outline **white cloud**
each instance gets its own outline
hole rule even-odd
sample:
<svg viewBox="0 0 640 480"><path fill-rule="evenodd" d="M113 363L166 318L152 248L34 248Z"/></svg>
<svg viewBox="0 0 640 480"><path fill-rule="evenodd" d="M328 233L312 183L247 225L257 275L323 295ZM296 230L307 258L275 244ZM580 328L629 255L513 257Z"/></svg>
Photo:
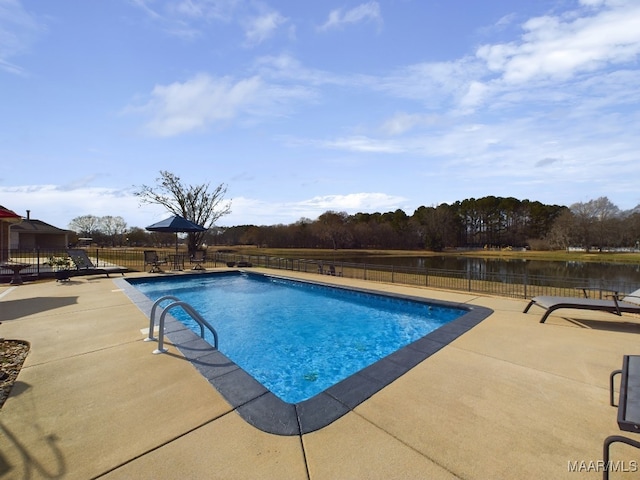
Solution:
<svg viewBox="0 0 640 480"><path fill-rule="evenodd" d="M235 12L241 4L239 0L129 0L129 2L140 10L157 26L167 34L189 40L203 36L210 22L214 21L228 23L234 20Z"/></svg>
<svg viewBox="0 0 640 480"><path fill-rule="evenodd" d="M114 189L89 187L74 189L63 189L56 185L33 185L29 186L0 187L0 196L11 198L11 204L5 206L26 217L26 209L30 210L31 217L64 229L72 219L82 215L110 216L122 216L129 227L143 228L168 216L165 209L157 205L140 205L138 199L131 192ZM288 224L293 223L302 218L315 219L327 210L344 211L348 213L386 211L401 208L406 198L380 193L355 193L340 195L329 195L289 202L267 201L240 196L232 199L231 214L220 219L218 226L229 226L251 224L261 225Z"/></svg>
<svg viewBox="0 0 640 480"><path fill-rule="evenodd" d="M383 193L369 192L341 195L331 195L317 196L305 201L298 203L302 207L310 207L321 214L328 210L339 211L345 211L348 213L355 213L364 211L368 212L400 208L398 207L407 200L403 197L393 196Z"/></svg>
<svg viewBox="0 0 640 480"><path fill-rule="evenodd" d="M199 74L183 82L155 86L147 103L141 106L129 106L123 112L129 114L142 114L152 118L145 126L150 135L166 137L202 130L214 123L225 122L244 117L256 118L262 116L270 116L282 114L292 100L306 100L314 96L307 88L291 85L266 84L257 76L236 80L229 77L218 78L205 74Z"/></svg>
<svg viewBox="0 0 640 480"><path fill-rule="evenodd" d="M219 223L222 226L228 226L252 224L258 225L291 224L305 217L314 220L327 211L344 211L351 215L360 212L385 212L401 208L406 201L404 197L375 192L361 192L363 193L342 194L318 196L293 202L268 202L245 197L234 197L231 214L222 218Z"/></svg>
<svg viewBox="0 0 640 480"><path fill-rule="evenodd" d="M489 90L489 87L481 82L476 81L472 81L468 86L468 91L461 97L459 104L462 109L466 109L468 108L472 109L479 105L483 104Z"/></svg>
<svg viewBox="0 0 640 480"><path fill-rule="evenodd" d="M277 12L271 12L255 17L254 17L247 21L245 35L247 45L252 46L258 45L274 35L278 28L287 22L286 18Z"/></svg>
<svg viewBox="0 0 640 480"><path fill-rule="evenodd" d="M78 188L48 184L39 185L0 187L0 198L12 199L10 203L4 206L25 217L27 209L31 211L31 217L64 229L72 219L82 215L109 216L122 216L129 227L138 227L143 228L168 216L168 212L159 205L140 204L139 199L133 193L133 189L121 189L83 186ZM223 217L216 223L220 226L230 226L252 224L260 225L291 224L302 218L309 218L313 220L328 210L345 211L350 214L361 212L382 212L401 208L406 201L404 197L377 192L363 192L359 193L327 195L286 202L260 200L244 196L237 196L228 199L231 203L231 213Z"/></svg>
<svg viewBox="0 0 640 480"><path fill-rule="evenodd" d="M584 189L587 184L594 195L607 195L612 181L617 181L616 192L636 198L634 183L637 160L636 133L640 127L637 57L640 52L640 30L631 26L640 24L640 3L613 1L571 11L563 15L538 17L525 23L523 36L515 42L484 46L487 55L467 56L452 61L411 65L381 77L356 76L341 84L386 93L389 97L410 100L425 107L422 111L415 104L410 113L399 112L376 124L378 134L393 135L393 139L385 138L358 126L359 135L334 137L327 140L287 140L291 147L312 146L349 152L353 157L371 159L371 153L390 154L408 164L425 165L414 170L416 176L447 179L442 183L455 182L464 196L472 185L480 191L494 190L496 194L527 192L536 199L538 190L569 195L566 180ZM482 188L472 184L477 179L482 179ZM306 71L296 62L296 73Z"/></svg>
<svg viewBox="0 0 640 480"><path fill-rule="evenodd" d="M24 70L19 64L13 63L12 59L27 52L43 28L33 16L26 11L18 0L0 0L0 69L13 74L25 74Z"/></svg>
<svg viewBox="0 0 640 480"><path fill-rule="evenodd" d="M0 197L10 199L10 205L4 205L21 215L26 216L26 210L30 210L31 218L40 220L65 230L72 219L82 215L111 216L122 216L130 227L136 226L143 228L169 215L164 208L156 205L146 205L140 206L138 198L134 196L132 191L126 190L102 187L87 187L75 188L63 187L56 185L39 185L0 187Z"/></svg>
<svg viewBox="0 0 640 480"><path fill-rule="evenodd" d="M576 92L586 93L587 89L602 91L597 95L588 95L587 99L595 97L602 102L618 102L622 99L636 98L636 88L624 82L606 91L598 85L610 85L623 76L629 76L637 64L640 48L640 3L621 0L584 2L584 7L555 16L549 15L532 18L522 25L523 33L518 40L507 43L484 44L472 55L445 62L425 62L407 66L380 78L370 76L351 79L353 84L364 85L397 98L419 101L429 111L444 109L452 116L469 115L481 109L496 110L524 105L528 102L556 106L563 103L575 108L578 96Z"/></svg>
<svg viewBox="0 0 640 480"><path fill-rule="evenodd" d="M209 20L210 19L225 20L229 20L234 10L238 4L238 0L133 0L129 0L131 4L140 9L148 16L155 20L168 20L178 17Z"/></svg>
<svg viewBox="0 0 640 480"><path fill-rule="evenodd" d="M402 68L388 75L378 79L368 78L369 87L386 92L396 97L420 101L426 108L433 109L450 105L454 99L460 98L467 94L470 83L481 77L486 73L486 68L476 59L472 57L465 57L456 61L444 62L421 63Z"/></svg>
<svg viewBox="0 0 640 480"><path fill-rule="evenodd" d="M419 127L428 127L437 123L439 119L437 115L417 114L410 114L400 111L384 122L381 128L382 132L388 135L400 135Z"/></svg>
<svg viewBox="0 0 640 480"><path fill-rule="evenodd" d="M533 81L556 80L566 80L582 73L589 72L611 65L616 65L634 61L640 52L640 4L633 2L614 9L605 8L590 16L586 15L575 18L575 12L570 16L543 16L530 19L523 26L524 33L520 42L481 46L477 51L477 56L507 84L521 84ZM598 2L588 2L592 6L596 6Z"/></svg>
<svg viewBox="0 0 640 480"><path fill-rule="evenodd" d="M161 136L172 136L195 130L201 129L212 122L226 120L236 117L254 101L261 87L261 81L256 77L235 81L229 78L215 78L205 74L200 74L184 82L175 82L169 85L156 85L151 94L151 100L140 109L153 117L147 125L148 131L154 135Z"/></svg>
<svg viewBox="0 0 640 480"><path fill-rule="evenodd" d="M347 85L353 82L353 78L350 78L343 75L337 75L330 72L305 67L298 59L289 54L285 54L262 56L255 61L255 68L263 77L279 81L293 81L316 87L317 86L328 84Z"/></svg>
<svg viewBox="0 0 640 480"><path fill-rule="evenodd" d="M287 23L288 19L275 11L267 11L263 4L246 2L239 0L163 0L159 1L151 0L129 0L157 25L168 34L188 39L205 36L211 22L238 23L245 31L245 45L250 46L258 45L274 35L283 24Z"/></svg>
<svg viewBox="0 0 640 480"><path fill-rule="evenodd" d="M327 30L336 28L340 28L346 25L358 23L366 21L371 21L380 24L382 23L382 18L380 8L378 2L370 2L362 4L349 10L345 11L341 9L336 9L331 11L327 20L320 28L320 30Z"/></svg>
<svg viewBox="0 0 640 480"><path fill-rule="evenodd" d="M405 150L403 146L395 142L375 139L365 136L352 136L350 137L340 138L323 142L322 145L326 148L344 150L356 152L375 153L399 153Z"/></svg>
<svg viewBox="0 0 640 480"><path fill-rule="evenodd" d="M598 6L606 4L606 0L579 0L579 4L592 7L596 7Z"/></svg>
<svg viewBox="0 0 640 480"><path fill-rule="evenodd" d="M174 3L168 3L167 8L168 12L190 18L203 19L209 20L211 19L227 21L231 18L233 12L238 4L238 0L181 0Z"/></svg>
<svg viewBox="0 0 640 480"><path fill-rule="evenodd" d="M161 15L151 8L150 4L152 4L154 0L130 0L130 3L141 10L152 19L162 19Z"/></svg>

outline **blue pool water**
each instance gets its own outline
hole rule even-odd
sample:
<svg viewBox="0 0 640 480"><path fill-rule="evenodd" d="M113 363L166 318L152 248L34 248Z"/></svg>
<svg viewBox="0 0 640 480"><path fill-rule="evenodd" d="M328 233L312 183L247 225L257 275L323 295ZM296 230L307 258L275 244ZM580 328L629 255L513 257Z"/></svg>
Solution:
<svg viewBox="0 0 640 480"><path fill-rule="evenodd" d="M298 403L314 396L340 381L464 314L466 310L396 298L253 274L228 274L224 275L204 275L130 282L152 300L171 294L192 305L218 332L220 351L286 403ZM199 335L200 327L177 307L170 313ZM211 334L207 331L209 343L213 343Z"/></svg>

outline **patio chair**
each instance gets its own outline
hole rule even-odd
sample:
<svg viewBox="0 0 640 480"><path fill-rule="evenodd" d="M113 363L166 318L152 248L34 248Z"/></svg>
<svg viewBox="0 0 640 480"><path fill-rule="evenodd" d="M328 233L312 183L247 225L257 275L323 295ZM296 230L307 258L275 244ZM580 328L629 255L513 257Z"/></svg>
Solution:
<svg viewBox="0 0 640 480"><path fill-rule="evenodd" d="M89 258L85 250L78 249L70 249L66 252L76 267L75 275L105 274L108 278L110 273L119 273L123 275L129 270L123 267L115 266L109 266L99 267L94 264Z"/></svg>
<svg viewBox="0 0 640 480"><path fill-rule="evenodd" d="M151 269L148 273L163 272L159 265L164 265L168 263L167 259L161 260L158 255L156 250L144 250L144 257L145 265L151 265Z"/></svg>
<svg viewBox="0 0 640 480"><path fill-rule="evenodd" d="M611 300L600 299L552 296L539 296L532 298L522 313L527 313L532 306L536 305L546 310L539 323L544 323L550 314L554 311L560 309L576 309L598 311L603 311L615 314L619 316L623 313L631 313L640 314L640 289L629 294L623 295L617 294L611 295Z"/></svg>
<svg viewBox="0 0 640 480"><path fill-rule="evenodd" d="M196 250L192 256L190 258L190 264L194 264L196 265L192 267L192 270L204 270L204 268L202 264L206 261L206 252L202 250Z"/></svg>

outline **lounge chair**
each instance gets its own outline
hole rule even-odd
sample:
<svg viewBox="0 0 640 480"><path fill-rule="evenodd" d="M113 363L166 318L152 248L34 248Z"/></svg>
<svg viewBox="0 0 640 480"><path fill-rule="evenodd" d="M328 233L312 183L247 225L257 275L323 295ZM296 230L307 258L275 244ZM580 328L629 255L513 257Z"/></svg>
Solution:
<svg viewBox="0 0 640 480"><path fill-rule="evenodd" d="M151 265L151 269L148 273L163 272L159 265L164 265L168 263L167 259L161 260L155 250L144 250L144 257L145 265Z"/></svg>
<svg viewBox="0 0 640 480"><path fill-rule="evenodd" d="M202 250L196 250L192 256L190 258L190 264L195 264L195 266L191 268L193 269L191 270L202 270L204 269L202 265L205 262L206 258L206 252Z"/></svg>
<svg viewBox="0 0 640 480"><path fill-rule="evenodd" d="M86 251L78 249L70 249L66 251L76 267L76 275L80 274L84 274L88 275L93 274L105 274L108 278L110 273L119 273L123 275L129 270L123 267L115 266L109 266L99 267L93 264L87 255Z"/></svg>
<svg viewBox="0 0 640 480"><path fill-rule="evenodd" d="M546 310L539 323L544 323L550 314L554 311L560 309L577 309L609 312L621 316L622 313L633 313L640 314L640 289L626 295L613 294L611 300L569 297L551 296L539 296L532 298L523 313L527 313L532 306L536 305Z"/></svg>

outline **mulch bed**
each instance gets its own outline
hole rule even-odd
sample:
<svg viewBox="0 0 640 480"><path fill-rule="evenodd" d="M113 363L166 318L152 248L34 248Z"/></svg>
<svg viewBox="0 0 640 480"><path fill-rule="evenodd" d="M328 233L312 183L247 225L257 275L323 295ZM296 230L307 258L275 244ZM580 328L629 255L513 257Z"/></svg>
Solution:
<svg viewBox="0 0 640 480"><path fill-rule="evenodd" d="M14 340L0 339L0 407L1 409L8 397L30 349L29 343L21 340Z"/></svg>

